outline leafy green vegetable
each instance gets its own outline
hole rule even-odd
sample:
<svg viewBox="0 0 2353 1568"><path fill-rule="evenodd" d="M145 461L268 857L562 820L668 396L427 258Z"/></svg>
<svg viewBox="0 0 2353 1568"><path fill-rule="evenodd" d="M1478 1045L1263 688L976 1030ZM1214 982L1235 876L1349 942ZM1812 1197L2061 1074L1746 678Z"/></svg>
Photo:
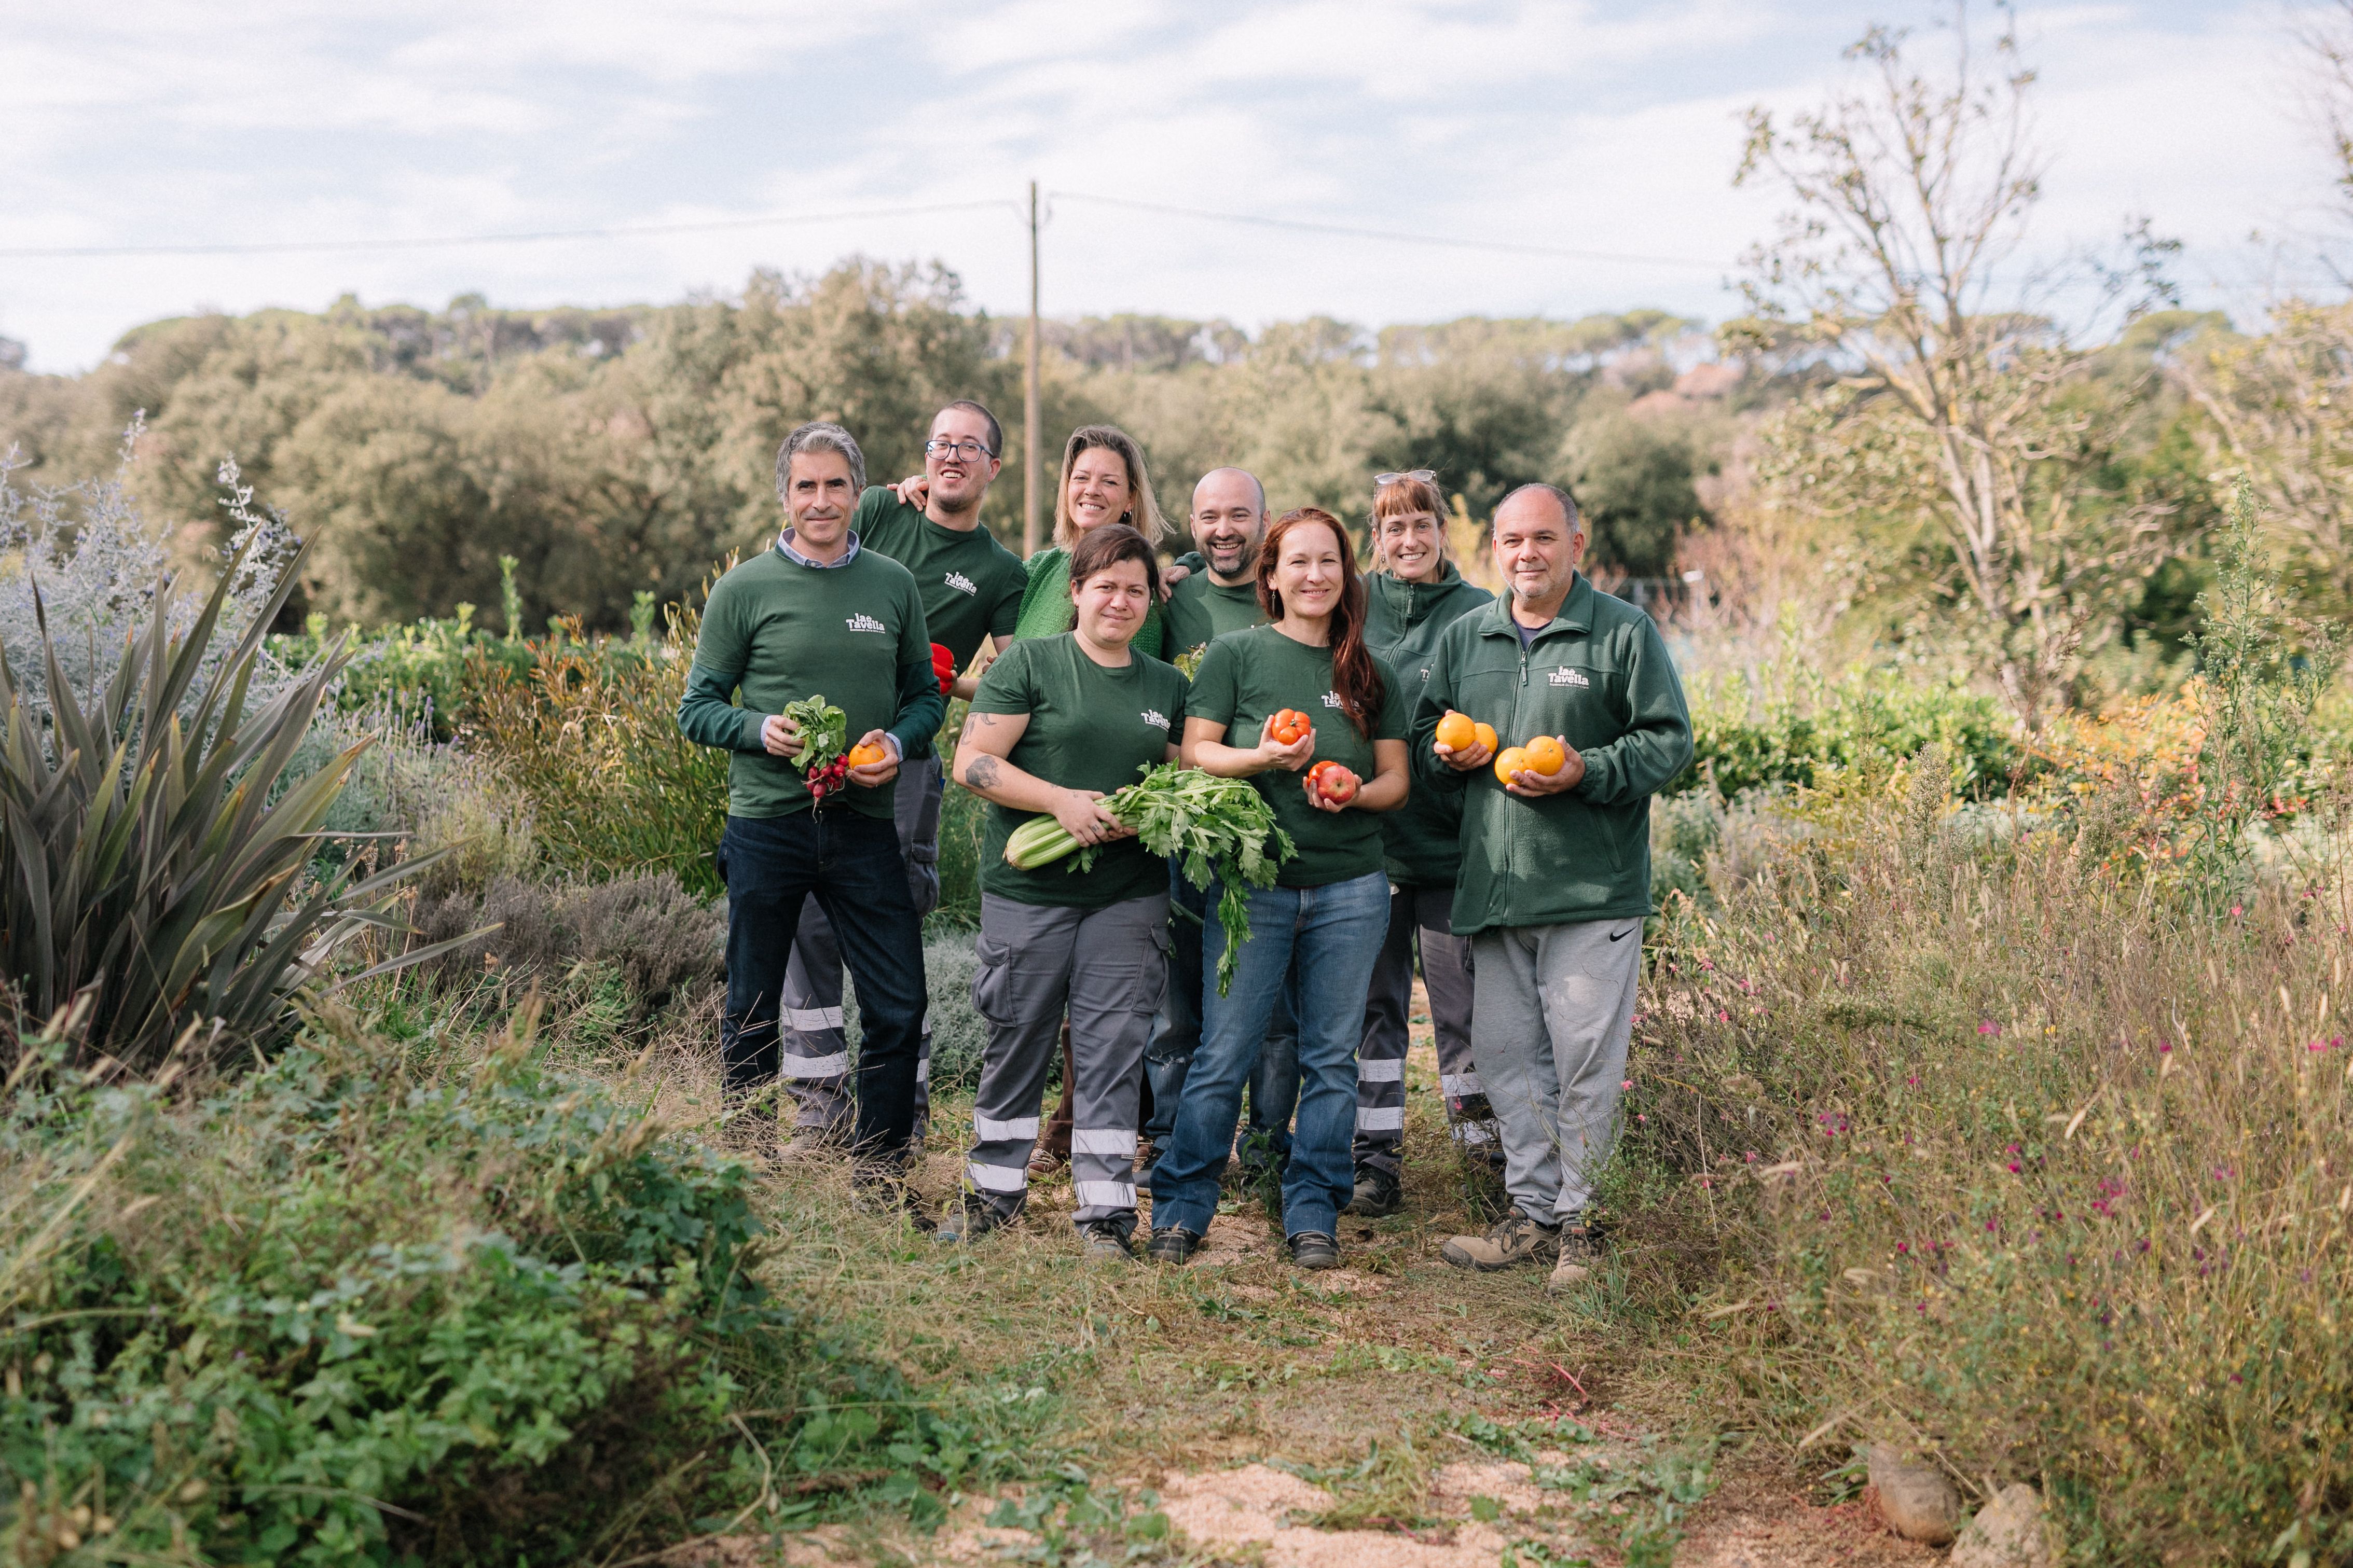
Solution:
<svg viewBox="0 0 2353 1568"><path fill-rule="evenodd" d="M1199 770L1163 763L1145 765L1143 781L1117 791L1102 803L1112 816L1134 829L1150 854L1176 858L1182 874L1198 889L1219 884L1219 917L1228 937L1218 968L1219 994L1227 994L1240 945L1250 938L1245 887L1271 887L1280 866L1295 855L1295 846L1257 789L1246 780L1219 778ZM1033 870L1080 850L1078 843L1053 816L1045 814L1024 824L1008 837L1004 855L1008 865ZM1095 851L1089 847L1068 869L1092 869Z"/></svg>
<svg viewBox="0 0 2353 1568"><path fill-rule="evenodd" d="M847 747L847 718L842 709L828 704L821 694L813 694L807 699L786 705L780 716L797 723L804 743L802 751L792 762L806 775L814 768L822 769L842 755Z"/></svg>

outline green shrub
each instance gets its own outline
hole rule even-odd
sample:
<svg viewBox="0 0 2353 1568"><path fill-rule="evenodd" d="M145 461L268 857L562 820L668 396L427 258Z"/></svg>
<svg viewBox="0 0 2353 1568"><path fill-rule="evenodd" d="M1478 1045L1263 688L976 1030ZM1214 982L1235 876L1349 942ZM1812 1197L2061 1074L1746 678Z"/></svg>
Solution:
<svg viewBox="0 0 2353 1568"><path fill-rule="evenodd" d="M520 644L493 637L472 626L473 605L460 603L454 617L424 619L370 634L354 626L333 634L324 615L308 616L303 633L271 637L270 649L291 668L305 668L339 641L348 649L348 660L333 689L334 707L343 713L364 714L401 725L422 724L436 740L448 741L461 719L469 660L480 657L519 671L528 666L529 651Z"/></svg>
<svg viewBox="0 0 2353 1568"><path fill-rule="evenodd" d="M540 858L555 871L585 879L668 870L691 893L709 897L721 891L713 857L725 824L728 753L689 742L679 729L676 713L693 652L699 618L691 609L672 605L665 637L650 647L565 633L523 646L529 662L520 670L478 649L469 662L460 744L480 758L503 792L531 813Z"/></svg>
<svg viewBox="0 0 2353 1568"><path fill-rule="evenodd" d="M972 1461L889 1369L856 1354L760 1286L750 1172L656 1121L645 1107L540 1065L527 1008L482 1058L431 1061L343 1024L318 1024L274 1061L190 1104L61 1071L62 1042L43 1040L0 1104L0 1562L515 1563L603 1558L680 1540L749 1509L773 1521L883 1475L907 1497Z"/></svg>
<svg viewBox="0 0 2353 1568"><path fill-rule="evenodd" d="M1966 795L2005 792L2026 762L2011 724L1996 700L1957 685L1921 684L1887 672L1857 669L1828 682L1768 668L1755 682L1743 676L1694 679L1690 690L1694 732L1695 762L1671 790L1699 788L1709 780L1726 799L1764 784L1810 785L1824 768L1850 768L1875 759L1883 763L1909 758L1932 742L1943 746L1953 762L1956 787Z"/></svg>

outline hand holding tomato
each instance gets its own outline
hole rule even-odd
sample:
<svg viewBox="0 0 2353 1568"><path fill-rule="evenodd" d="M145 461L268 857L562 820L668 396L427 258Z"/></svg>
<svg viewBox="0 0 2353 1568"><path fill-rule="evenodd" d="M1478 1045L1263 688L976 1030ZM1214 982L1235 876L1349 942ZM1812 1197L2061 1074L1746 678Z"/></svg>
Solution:
<svg viewBox="0 0 2353 1568"><path fill-rule="evenodd" d="M849 782L869 788L880 787L895 780L899 766L891 749L885 742L885 732L876 728L861 737L844 756Z"/></svg>
<svg viewBox="0 0 2353 1568"><path fill-rule="evenodd" d="M1320 810L1337 813L1354 801L1361 787L1361 779L1343 763L1328 759L1315 763L1303 778L1303 786L1310 804Z"/></svg>
<svg viewBox="0 0 2353 1568"><path fill-rule="evenodd" d="M1433 738L1433 752L1455 771L1469 772L1485 765L1494 757L1498 736L1491 726L1475 722L1466 714L1450 710L1440 721Z"/></svg>
<svg viewBox="0 0 2353 1568"><path fill-rule="evenodd" d="M1271 766L1295 772L1308 763L1313 757L1315 742L1312 722L1305 713L1286 708L1269 717L1263 728L1259 752Z"/></svg>

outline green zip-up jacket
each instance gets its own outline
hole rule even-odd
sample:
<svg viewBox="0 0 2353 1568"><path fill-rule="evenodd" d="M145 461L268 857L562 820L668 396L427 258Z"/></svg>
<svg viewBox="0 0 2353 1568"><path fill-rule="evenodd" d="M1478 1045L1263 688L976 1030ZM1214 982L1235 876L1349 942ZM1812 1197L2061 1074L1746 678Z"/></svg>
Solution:
<svg viewBox="0 0 2353 1568"><path fill-rule="evenodd" d="M1441 634L1415 710L1409 752L1418 786L1454 795L1461 801L1461 869L1451 920L1455 934L1468 937L1488 929L1641 918L1650 914L1649 797L1688 765L1694 753L1692 727L1683 689L1656 626L1641 610L1595 589L1580 572L1556 616L1523 650L1507 597L1457 619ZM1506 747L1542 734L1560 735L1584 756L1587 772L1577 787L1534 799L1508 794L1489 767L1459 773L1431 752L1437 722L1451 707L1494 726Z"/></svg>
<svg viewBox="0 0 2353 1568"><path fill-rule="evenodd" d="M1384 574L1366 576L1367 611L1364 637L1368 647L1393 668L1412 702L1427 681L1440 634L1456 620L1493 601L1493 594L1464 580L1451 562L1436 584L1404 583ZM1395 886L1449 887L1459 879L1461 794L1415 787L1402 805L1379 816L1388 874Z"/></svg>

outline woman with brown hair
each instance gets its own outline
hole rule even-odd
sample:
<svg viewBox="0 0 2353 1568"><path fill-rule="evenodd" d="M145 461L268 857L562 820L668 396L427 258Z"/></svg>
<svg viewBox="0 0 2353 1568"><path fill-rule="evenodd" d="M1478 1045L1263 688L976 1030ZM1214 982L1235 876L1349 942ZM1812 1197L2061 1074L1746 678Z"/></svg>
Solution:
<svg viewBox="0 0 2353 1568"><path fill-rule="evenodd" d="M1135 1131L1145 1043L1165 981L1168 900L1166 867L1103 807L1104 797L1137 778L1142 767L1174 760L1187 683L1172 666L1134 651L1133 640L1156 599L1158 572L1149 544L1133 530L1113 524L1088 531L1071 553L1073 630L1050 637L1017 640L984 676L955 752L956 781L988 802L973 998L990 1032L974 1110L975 1134L962 1203L935 1235L943 1242L969 1242L1012 1221L1024 1206L1042 1089L1066 1010L1071 1020L1064 1084L1076 1100L1076 1223L1090 1256L1124 1259L1135 1222ZM1061 861L1026 871L1004 860L1012 832L1041 815L1050 815L1094 857L1085 870Z"/></svg>
<svg viewBox="0 0 2353 1568"><path fill-rule="evenodd" d="M1054 544L1032 556L1028 563L1029 582L1017 619L1015 639L1056 636L1071 629L1072 604L1069 594L1071 553L1084 534L1107 523L1125 523L1155 547L1170 531L1154 497L1144 454L1133 437L1113 426L1099 425L1078 427L1067 440L1056 490ZM1133 641L1136 650L1154 658L1161 655L1162 611L1156 596L1148 618Z"/></svg>
<svg viewBox="0 0 2353 1568"><path fill-rule="evenodd" d="M1294 1263L1314 1269L1337 1264L1336 1215L1352 1195L1350 1149L1357 1099L1356 1054L1372 968L1389 919L1378 814L1407 800L1406 700L1399 680L1364 643L1366 596L1345 528L1325 511L1303 508L1274 521L1261 552L1258 583L1270 624L1225 635L1209 644L1189 696L1182 753L1186 763L1221 776L1250 779L1297 849L1271 888L1248 890L1250 940L1242 946L1229 994L1204 984L1202 1034L1168 1143L1155 1164L1153 1257L1176 1263L1190 1258L1217 1208L1219 1179L1234 1140L1241 1091L1281 994L1288 993L1296 1022L1300 1098L1282 1189L1284 1227ZM1221 952L1226 942L1212 889L1203 951Z"/></svg>

